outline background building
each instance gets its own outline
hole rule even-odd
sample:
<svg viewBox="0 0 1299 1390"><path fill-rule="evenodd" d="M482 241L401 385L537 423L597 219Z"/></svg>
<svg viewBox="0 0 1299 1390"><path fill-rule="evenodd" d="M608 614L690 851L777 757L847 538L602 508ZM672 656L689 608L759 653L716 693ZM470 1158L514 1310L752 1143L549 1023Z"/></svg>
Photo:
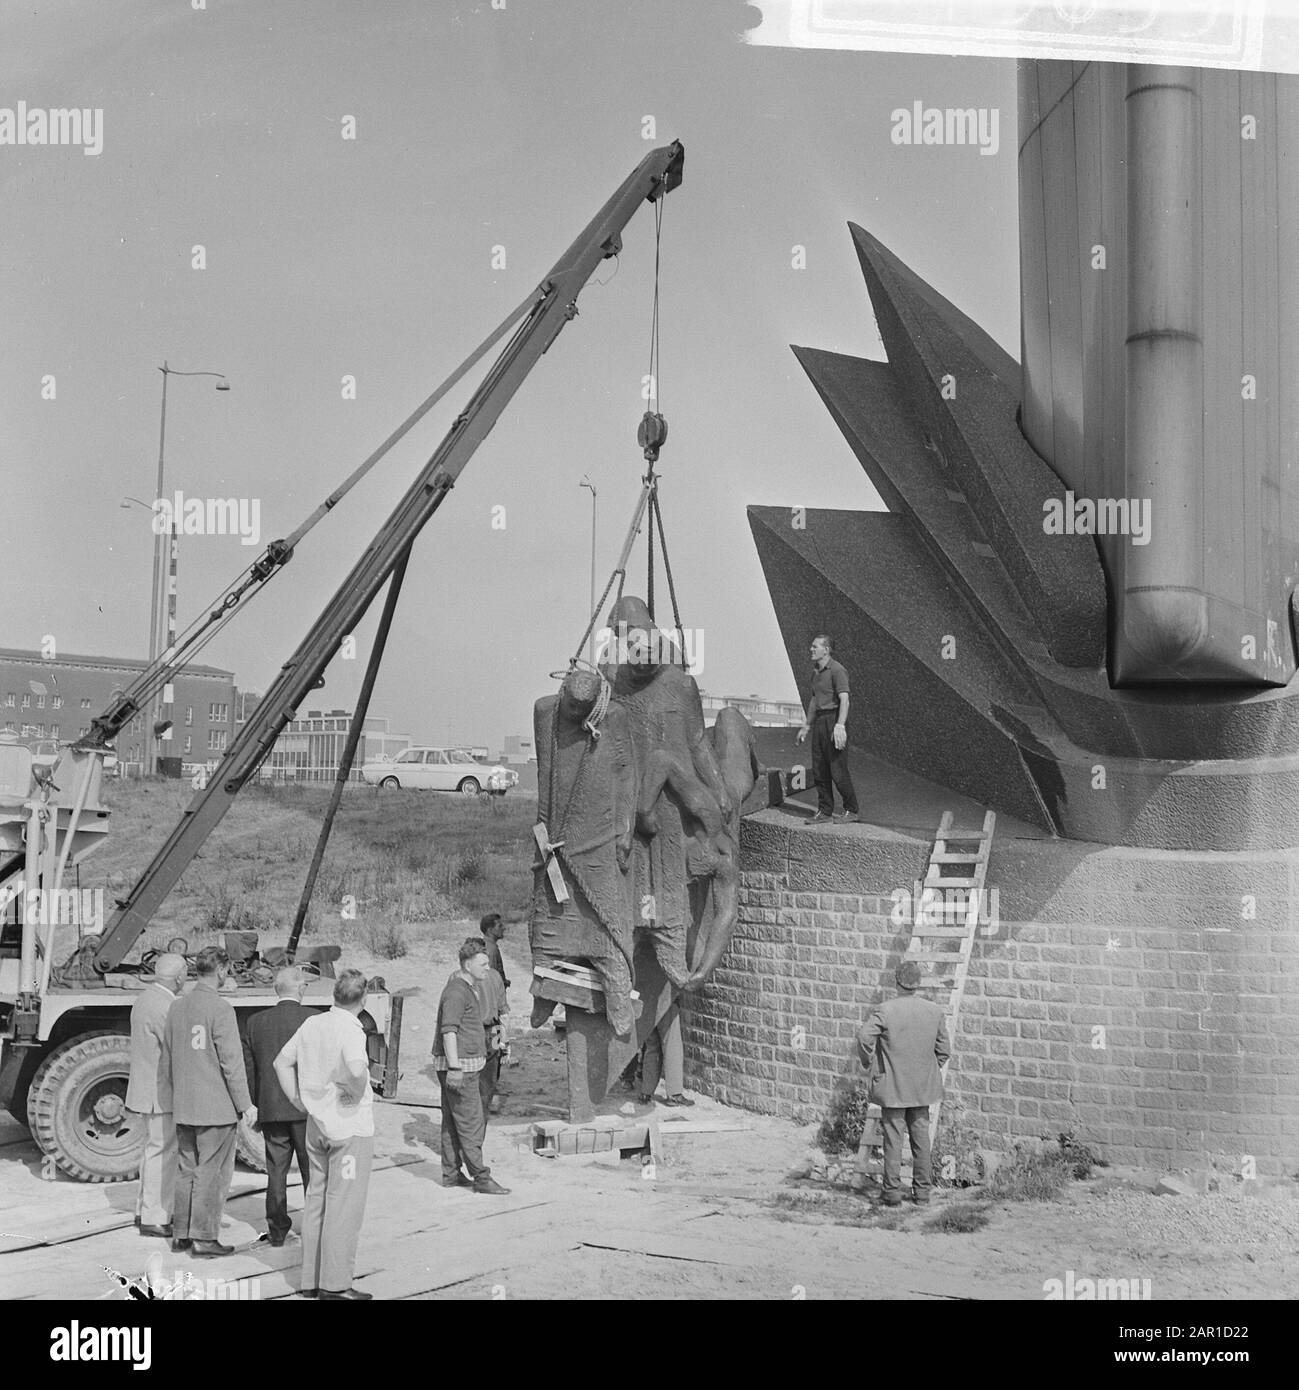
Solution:
<svg viewBox="0 0 1299 1390"><path fill-rule="evenodd" d="M510 735L505 737L500 761L507 766L513 766L526 763L535 758L535 750L532 737Z"/></svg>
<svg viewBox="0 0 1299 1390"><path fill-rule="evenodd" d="M34 748L43 741L68 743L90 732L92 720L108 708L116 694L131 687L149 663L137 659L68 655L46 660L39 651L0 648L0 727ZM159 742L158 756L198 764L223 756L233 735L234 674L209 666L191 666L173 679L172 726ZM115 742L121 774L141 775L150 731L147 710L141 710L119 734Z"/></svg>
<svg viewBox="0 0 1299 1390"><path fill-rule="evenodd" d="M729 707L736 709L744 715L751 726L756 728L777 727L800 727L803 721L804 711L796 701L778 701L764 699L756 695L745 697L723 697L701 692L701 701L706 724L712 724L721 709Z"/></svg>
<svg viewBox="0 0 1299 1390"><path fill-rule="evenodd" d="M353 717L353 711L336 709L328 711L308 711L304 717L292 721L279 737L257 773L261 781L332 781L336 775ZM360 781L360 766L365 762L394 757L411 745L410 737L390 732L390 721L385 717L367 716L348 780ZM250 701L261 698L249 695L248 713L255 707Z"/></svg>

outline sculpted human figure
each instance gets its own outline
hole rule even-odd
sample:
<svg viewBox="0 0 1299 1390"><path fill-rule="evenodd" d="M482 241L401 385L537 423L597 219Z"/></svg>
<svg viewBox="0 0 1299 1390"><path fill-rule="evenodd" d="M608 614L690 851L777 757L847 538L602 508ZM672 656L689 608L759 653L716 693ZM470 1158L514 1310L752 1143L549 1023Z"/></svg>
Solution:
<svg viewBox="0 0 1299 1390"><path fill-rule="evenodd" d="M634 912L633 903L632 843L636 810L636 774L625 712L614 703L600 709L602 679L597 673L575 669L566 675L559 693L535 702L534 730L538 761L539 819L551 848L536 866L529 936L535 964L564 960L589 963L603 981L607 1016L616 1034L629 1035L635 1021L631 1002ZM547 863L552 853L568 897L561 901ZM536 1027L554 1007L540 998L533 1010Z"/></svg>
<svg viewBox="0 0 1299 1390"><path fill-rule="evenodd" d="M608 616L614 659L604 668L612 684L614 704L625 709L640 780L634 850L635 900L638 922L650 933L655 955L670 983L678 989L702 983L724 951L734 926L738 883L738 816L740 803L753 786L754 767L748 723L735 711L726 710L713 731L705 731L699 691L693 678L665 657L665 644L642 600L627 596L616 603ZM691 902L687 884L692 880L711 879L711 905L696 944L694 968L686 961Z"/></svg>
<svg viewBox="0 0 1299 1390"><path fill-rule="evenodd" d="M570 1118L586 1118L683 990L703 983L725 952L737 915L739 806L755 782L751 731L738 711L724 710L713 730L705 730L698 686L665 652L643 601L621 598L609 616L616 644L600 674L574 669L566 675L558 695L540 699L533 710L538 766L539 820L530 931L534 965L586 964L596 973L605 999L578 1004L572 991L583 985L535 976L533 1026L542 1024L558 1000L567 1003Z"/></svg>

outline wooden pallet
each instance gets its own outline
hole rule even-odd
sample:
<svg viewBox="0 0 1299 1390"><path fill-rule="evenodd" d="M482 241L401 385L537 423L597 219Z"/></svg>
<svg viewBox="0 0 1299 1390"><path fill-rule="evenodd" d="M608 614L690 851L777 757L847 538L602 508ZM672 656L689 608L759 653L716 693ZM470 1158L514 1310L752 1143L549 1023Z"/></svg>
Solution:
<svg viewBox="0 0 1299 1390"><path fill-rule="evenodd" d="M979 830L954 831L951 811L943 812L930 855L919 902L913 904L913 934L902 960L915 960L922 967L921 989L943 1007L949 1040L954 1051L960 1011L984 893L996 815L989 809ZM857 1170L871 1174L883 1174L881 1107L870 1104L857 1155ZM942 1100L930 1107L930 1139L937 1135ZM902 1166L909 1169L909 1153ZM947 1065L941 1073L946 1081Z"/></svg>

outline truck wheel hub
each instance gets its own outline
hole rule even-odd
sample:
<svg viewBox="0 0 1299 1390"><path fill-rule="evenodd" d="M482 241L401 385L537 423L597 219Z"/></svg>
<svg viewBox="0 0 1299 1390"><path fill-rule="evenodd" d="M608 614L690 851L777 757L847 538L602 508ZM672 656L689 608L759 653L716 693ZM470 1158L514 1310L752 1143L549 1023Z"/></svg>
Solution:
<svg viewBox="0 0 1299 1390"><path fill-rule="evenodd" d="M92 1113L99 1124L106 1127L113 1127L120 1123L125 1112L123 1098L113 1093L105 1093L100 1096L94 1104Z"/></svg>

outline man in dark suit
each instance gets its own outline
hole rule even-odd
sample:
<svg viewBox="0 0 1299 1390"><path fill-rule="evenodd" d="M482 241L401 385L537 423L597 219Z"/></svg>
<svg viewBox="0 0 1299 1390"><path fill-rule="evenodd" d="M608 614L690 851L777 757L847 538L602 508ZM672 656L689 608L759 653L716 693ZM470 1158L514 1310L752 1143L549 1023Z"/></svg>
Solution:
<svg viewBox="0 0 1299 1390"><path fill-rule="evenodd" d="M904 1125L911 1143L914 1201L927 1204L932 1183L929 1107L941 1099L943 1084L940 1070L951 1054L943 1008L916 995L922 976L918 962L904 959L894 974L900 995L876 1007L858 1034L859 1055L871 1078L870 1101L881 1106L884 1156L883 1201L890 1206L901 1205L901 1150Z"/></svg>
<svg viewBox="0 0 1299 1390"><path fill-rule="evenodd" d="M248 1089L235 1009L219 992L229 974L229 958L223 950L209 946L195 960L197 979L192 991L177 998L168 1013L161 1054L159 1096L160 1109L174 1113L179 1165L174 1202L172 1251L193 1250L193 1255L210 1257L233 1253L234 1248L219 1241L221 1217L233 1174L237 1127L241 1114L250 1124L257 1118Z"/></svg>
<svg viewBox="0 0 1299 1390"><path fill-rule="evenodd" d="M301 1025L315 1013L301 1003L308 982L305 974L296 967L286 967L276 975L275 988L278 999L276 1005L253 1016L246 1026L243 1042L244 1059L250 1091L258 1114L258 1126L264 1138L268 1181L266 1207L269 1245L282 1247L292 1228L287 1205L287 1178L292 1159L295 1154L305 1193L309 1183L309 1161L306 1148L306 1111L291 1103L281 1087L274 1070L275 1058Z"/></svg>

